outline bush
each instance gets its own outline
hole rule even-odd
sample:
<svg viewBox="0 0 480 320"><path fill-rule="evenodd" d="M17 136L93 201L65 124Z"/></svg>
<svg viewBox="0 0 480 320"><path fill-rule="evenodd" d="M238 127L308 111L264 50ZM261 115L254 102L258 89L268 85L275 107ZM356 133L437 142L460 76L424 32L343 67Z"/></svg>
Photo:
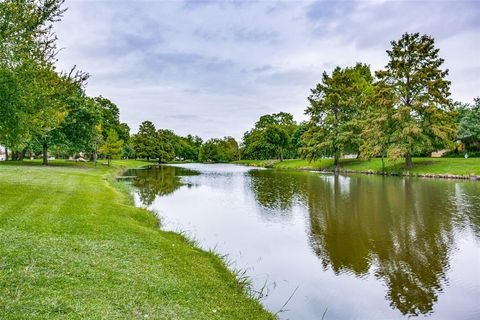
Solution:
<svg viewBox="0 0 480 320"><path fill-rule="evenodd" d="M480 151L475 151L459 152L455 150L451 150L453 151L449 151L443 154L442 157L447 158L463 158L465 157L465 153L469 155L467 156L470 158L480 158Z"/></svg>

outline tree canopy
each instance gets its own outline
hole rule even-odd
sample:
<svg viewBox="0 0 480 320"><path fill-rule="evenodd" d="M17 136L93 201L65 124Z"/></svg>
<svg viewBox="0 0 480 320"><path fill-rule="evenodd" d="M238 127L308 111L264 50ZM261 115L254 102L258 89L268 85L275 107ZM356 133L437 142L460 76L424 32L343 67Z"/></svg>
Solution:
<svg viewBox="0 0 480 320"><path fill-rule="evenodd" d="M254 128L244 134L241 151L241 157L245 159L271 159L275 158L283 160L286 157L294 158L297 154L297 148L292 142L292 138L298 127L291 114L283 112L265 115L261 116L255 124Z"/></svg>
<svg viewBox="0 0 480 320"><path fill-rule="evenodd" d="M376 74L378 81L391 90L392 96L389 107L392 113L392 122L389 128L390 139L387 149L388 157L393 160L401 157L405 157L405 165L408 169L413 166L412 155L427 153L446 146L452 141L456 134L457 130L454 120L455 113L450 97L450 81L446 80L449 71L441 69L444 61L439 55L439 49L435 48L434 39L426 34L422 36L418 33L405 33L400 40L391 42L392 48L387 51L389 61L384 70L378 71Z"/></svg>
<svg viewBox="0 0 480 320"><path fill-rule="evenodd" d="M224 163L233 161L239 159L239 149L237 141L232 137L225 137L222 139L215 138L209 140L202 145L200 149L198 158L202 162L219 162Z"/></svg>
<svg viewBox="0 0 480 320"><path fill-rule="evenodd" d="M359 120L366 97L371 93L373 79L369 66L359 63L352 67L343 68L337 67L330 75L325 72L321 82L313 89L309 98L310 106L306 109L305 113L310 116L310 122L308 128L303 137L304 146L301 152L308 159L315 159L324 156L333 156L335 165L338 169L340 156L345 153L357 153L361 142L359 137L360 127Z"/></svg>
<svg viewBox="0 0 480 320"><path fill-rule="evenodd" d="M459 128L458 137L465 145L467 150L480 151L480 97L474 98L474 103L465 105L459 110L460 114L459 121Z"/></svg>

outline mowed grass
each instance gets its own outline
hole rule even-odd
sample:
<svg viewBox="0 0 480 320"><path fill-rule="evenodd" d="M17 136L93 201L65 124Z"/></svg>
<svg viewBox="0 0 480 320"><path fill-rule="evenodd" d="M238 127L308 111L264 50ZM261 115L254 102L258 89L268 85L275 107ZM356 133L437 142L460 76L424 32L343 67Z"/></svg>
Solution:
<svg viewBox="0 0 480 320"><path fill-rule="evenodd" d="M480 158L471 158L467 159L461 158L413 158L414 168L408 170L404 168L404 161L400 160L393 162L385 160L385 171L391 173L396 173L400 174L404 172L419 174L440 174L463 175L480 175ZM254 166L282 169L334 170L333 159L321 159L310 162L306 160L298 159L293 159L281 162L277 160L241 160L233 163ZM375 158L370 160L350 159L341 159L340 163L341 169L345 170L362 171L382 171L382 164L381 159Z"/></svg>
<svg viewBox="0 0 480 320"><path fill-rule="evenodd" d="M157 218L150 212L134 207L123 183L115 182L111 179L121 166L140 166L148 163L132 161L116 162L114 168L94 167L90 164L53 161L51 167L41 167L37 161L20 163L1 163L0 169L0 319L273 319L272 315L255 300L247 296L243 287L217 256L194 247L189 241L176 233L160 231Z"/></svg>

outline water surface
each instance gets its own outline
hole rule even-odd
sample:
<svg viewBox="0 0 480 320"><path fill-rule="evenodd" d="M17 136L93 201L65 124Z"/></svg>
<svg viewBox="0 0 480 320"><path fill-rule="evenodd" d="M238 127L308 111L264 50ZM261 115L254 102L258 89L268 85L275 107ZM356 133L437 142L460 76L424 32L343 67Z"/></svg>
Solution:
<svg viewBox="0 0 480 320"><path fill-rule="evenodd" d="M228 254L235 267L246 269L257 290L264 286L262 303L273 312L280 310L289 297L294 294L280 315L284 319L319 319L327 309L325 319L399 319L415 316L437 319L480 319L480 182L354 175L332 175L309 172L264 170L232 165L211 165L190 164L129 171L126 175L134 175L135 199L138 205L154 210L161 217L162 229L185 231L205 249L213 248L223 254Z"/></svg>

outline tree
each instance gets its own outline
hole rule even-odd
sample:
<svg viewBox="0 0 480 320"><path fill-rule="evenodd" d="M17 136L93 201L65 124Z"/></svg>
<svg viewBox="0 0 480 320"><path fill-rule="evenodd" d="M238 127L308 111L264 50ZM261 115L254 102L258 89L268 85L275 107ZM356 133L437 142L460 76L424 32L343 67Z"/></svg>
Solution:
<svg viewBox="0 0 480 320"><path fill-rule="evenodd" d="M201 146L199 153L199 161L204 162L218 162L218 140L220 139L210 139Z"/></svg>
<svg viewBox="0 0 480 320"><path fill-rule="evenodd" d="M274 147L276 155L281 162L284 158L284 150L288 148L289 144L289 138L288 134L285 129L284 129L278 125L269 125L265 130L264 134L266 142Z"/></svg>
<svg viewBox="0 0 480 320"><path fill-rule="evenodd" d="M132 136L132 146L135 151L136 157L145 158L147 159L147 162L151 158L157 158L157 133L154 124L150 121L145 121L140 125L138 133Z"/></svg>
<svg viewBox="0 0 480 320"><path fill-rule="evenodd" d="M459 131L458 136L460 140L464 143L467 150L472 150L475 148L480 151L480 97L474 98L474 104L465 106L461 112L459 124Z"/></svg>
<svg viewBox="0 0 480 320"><path fill-rule="evenodd" d="M261 116L252 129L244 134L241 152L242 158L257 159L267 159L278 158L283 159L284 156L293 157L297 154L297 148L291 142L291 138L298 127L291 114L283 112L265 115Z"/></svg>
<svg viewBox="0 0 480 320"><path fill-rule="evenodd" d="M110 129L109 133L105 142L99 149L100 153L106 156L108 163L109 167L111 163L111 159L117 156L121 153L123 144L124 142L118 138L118 135L116 131L112 129Z"/></svg>
<svg viewBox="0 0 480 320"><path fill-rule="evenodd" d="M219 141L218 146L218 157L217 162L229 162L240 159L239 158L239 147L237 142L234 138L229 136L230 137L225 137L221 140Z"/></svg>
<svg viewBox="0 0 480 320"><path fill-rule="evenodd" d="M361 141L359 134L360 130L358 119L362 111L362 107L366 98L371 92L373 78L371 74L369 66L358 63L353 67L342 69L338 67L332 72L331 76L324 72L322 82L318 84L309 97L310 106L306 109L305 113L310 116L309 129L304 133L302 141L304 146L301 150L302 155L307 159L312 160L322 156L333 156L335 168L339 170L339 160L341 155L346 152L358 152Z"/></svg>
<svg viewBox="0 0 480 320"><path fill-rule="evenodd" d="M104 140L99 137L101 133L100 116L97 107L93 100L85 95L84 91L78 88L77 92L70 97L67 102L67 114L61 125L52 132L51 144L58 148L62 148L66 153L72 154L82 152L93 152L95 161L95 155L99 144Z"/></svg>
<svg viewBox="0 0 480 320"><path fill-rule="evenodd" d="M239 151L238 144L233 137L225 137L222 139L211 139L202 145L199 152L199 161L204 162L219 162L224 163L233 161L239 159Z"/></svg>
<svg viewBox="0 0 480 320"><path fill-rule="evenodd" d="M175 151L169 139L171 131L167 130L163 130L159 129L157 133L156 142L156 155L158 158L158 162L160 163L164 163L170 161L172 161L175 157Z"/></svg>
<svg viewBox="0 0 480 320"><path fill-rule="evenodd" d="M401 157L405 157L405 166L409 168L413 167L412 155L428 152L448 145L456 135L456 127L454 121L453 105L450 99L450 83L446 78L448 70L441 70L444 60L438 56L439 49L435 48L433 38L427 35L420 36L419 33L405 33L400 40L391 42L393 48L387 51L390 60L383 71L377 71L376 75L381 82L390 87L393 93L392 118L395 123L388 149L388 157L393 160Z"/></svg>
<svg viewBox="0 0 480 320"><path fill-rule="evenodd" d="M102 96L100 96L93 99L99 111L100 115L100 123L103 130L102 135L106 138L111 129L115 130L120 138L125 142L129 141L130 133L130 129L127 124L120 121L120 112L118 106L110 100Z"/></svg>
<svg viewBox="0 0 480 320"><path fill-rule="evenodd" d="M74 67L69 74L58 74L55 69L55 57L58 52L56 45L57 38L53 31L53 23L59 21L66 9L62 9L63 0L15 1L11 0L0 2L0 68L1 84L3 93L0 101L2 112L2 124L0 124L0 142L15 150L22 150L21 156L29 145L37 143L43 144L44 164L48 164L48 147L51 140L51 134L63 121L66 116L66 98L72 94L72 88L86 80L89 75L79 72L74 73Z"/></svg>
<svg viewBox="0 0 480 320"><path fill-rule="evenodd" d="M360 154L362 158L367 159L381 155L382 165L382 171L385 172L385 160L392 143L392 137L398 125L394 118L395 110L392 106L395 105L395 97L390 87L383 82L376 82L374 88L373 93L365 102L365 111L359 121L361 125L362 129L361 135L362 139L362 144L360 147Z"/></svg>
<svg viewBox="0 0 480 320"><path fill-rule="evenodd" d="M302 142L302 138L304 134L308 129L308 124L307 122L303 122L298 125L296 129L293 133L291 137L291 143L290 141L292 151L294 151L291 156L291 158L296 158L299 156L299 152L303 146L304 146Z"/></svg>
<svg viewBox="0 0 480 320"><path fill-rule="evenodd" d="M32 102L34 111L30 118L27 125L31 132L32 138L42 145L43 153L43 165L48 165L48 149L50 145L55 143L58 138L56 134L68 115L70 105L75 97L82 88L83 83L89 76L81 73L58 75L53 69L47 69L33 78L34 86L30 87L29 95Z"/></svg>

